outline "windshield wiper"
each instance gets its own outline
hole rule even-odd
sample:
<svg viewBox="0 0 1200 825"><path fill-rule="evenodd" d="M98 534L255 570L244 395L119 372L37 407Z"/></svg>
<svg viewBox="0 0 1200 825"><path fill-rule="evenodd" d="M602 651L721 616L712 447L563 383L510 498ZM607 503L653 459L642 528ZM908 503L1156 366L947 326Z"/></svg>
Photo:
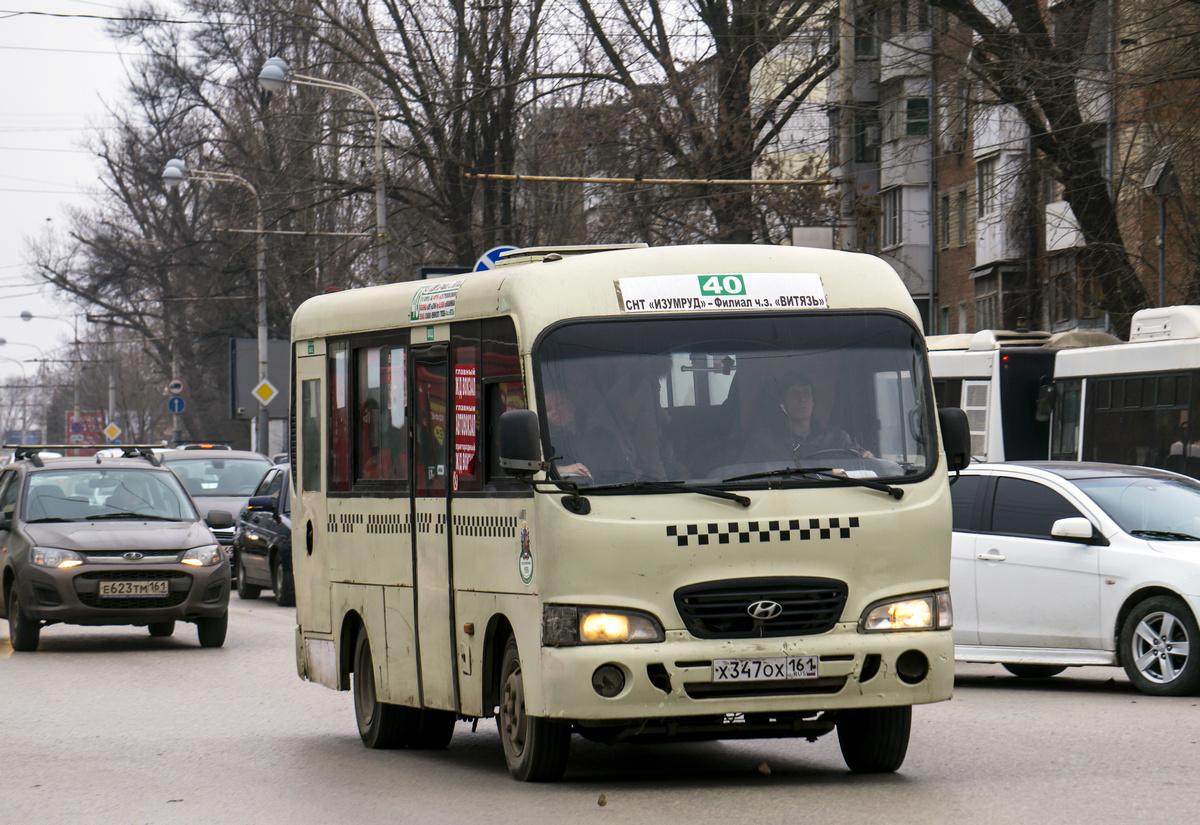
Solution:
<svg viewBox="0 0 1200 825"><path fill-rule="evenodd" d="M152 514L145 514L126 511L87 515L86 520L126 519L131 520L179 521L179 519Z"/></svg>
<svg viewBox="0 0 1200 825"><path fill-rule="evenodd" d="M1189 534L1170 531L1148 530L1132 530L1130 534L1136 537L1150 539L1156 539L1170 541L1200 541L1200 538Z"/></svg>
<svg viewBox="0 0 1200 825"><path fill-rule="evenodd" d="M577 492L581 495L587 495L592 493L628 490L663 493L694 493L737 502L747 508L752 502L750 498L734 493L705 486L695 485L689 486L682 480L645 481L635 480L634 481L579 487Z"/></svg>
<svg viewBox="0 0 1200 825"><path fill-rule="evenodd" d="M48 517L44 518L26 520L26 524L57 523L64 523L78 521L75 519L71 519L59 517Z"/></svg>
<svg viewBox="0 0 1200 825"><path fill-rule="evenodd" d="M905 490L878 481L850 476L844 470L826 467L814 468L805 468L791 467L783 469L746 474L724 479L722 483L751 480L788 477L815 477L853 486L859 486L883 492L898 500L902 498Z"/></svg>

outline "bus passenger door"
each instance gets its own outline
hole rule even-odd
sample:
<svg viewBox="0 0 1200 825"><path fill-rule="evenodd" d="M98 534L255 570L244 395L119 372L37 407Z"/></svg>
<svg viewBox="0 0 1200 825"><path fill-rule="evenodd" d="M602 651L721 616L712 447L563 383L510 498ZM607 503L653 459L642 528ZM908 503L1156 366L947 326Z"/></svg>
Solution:
<svg viewBox="0 0 1200 825"><path fill-rule="evenodd" d="M416 614L420 664L422 704L426 707L445 710L456 710L455 669L450 610L452 597L447 522L448 441L452 438L448 411L448 346L440 344L427 347L413 347L411 352L413 384L413 442L412 446L415 584Z"/></svg>
<svg viewBox="0 0 1200 825"><path fill-rule="evenodd" d="M327 633L332 631L329 591L330 572L326 517L326 461L329 451L324 438L327 419L326 352L324 341L296 343L294 427L295 450L292 482L294 486L292 547L298 622L306 632Z"/></svg>

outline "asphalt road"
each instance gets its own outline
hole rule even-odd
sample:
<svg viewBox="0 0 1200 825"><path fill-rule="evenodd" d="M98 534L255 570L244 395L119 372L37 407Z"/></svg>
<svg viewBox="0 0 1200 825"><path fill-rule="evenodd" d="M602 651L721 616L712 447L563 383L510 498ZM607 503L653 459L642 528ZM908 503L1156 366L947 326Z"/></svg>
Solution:
<svg viewBox="0 0 1200 825"><path fill-rule="evenodd" d="M907 761L895 775L862 777L846 772L834 735L812 743L791 740L651 746L602 746L575 739L565 780L547 785L521 784L509 779L493 721L460 725L446 752L369 751L359 744L349 695L300 681L294 673L294 613L265 599L245 603L235 597L226 647L200 650L192 625L179 625L174 637L156 640L139 628L47 627L36 653L13 653L0 622L0 823L487 823L850 823L1173 823L1193 819L1200 807L1200 699L1143 697L1117 669L1083 668L1046 680L1018 680L998 666L960 666L953 701L917 708Z"/></svg>

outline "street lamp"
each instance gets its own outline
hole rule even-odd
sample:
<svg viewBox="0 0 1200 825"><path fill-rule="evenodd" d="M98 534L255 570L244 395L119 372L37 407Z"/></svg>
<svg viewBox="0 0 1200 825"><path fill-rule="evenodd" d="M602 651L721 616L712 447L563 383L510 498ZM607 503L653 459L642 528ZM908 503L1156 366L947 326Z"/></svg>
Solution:
<svg viewBox="0 0 1200 825"><path fill-rule="evenodd" d="M267 317L265 278L265 237L264 220L261 202L256 188L243 177L229 172L215 172L203 170L188 170L183 160L176 158L168 161L162 173L163 182L173 190L186 180L237 183L248 188L254 197L256 213L257 290L257 331L258 373L259 383L266 381L268 376ZM268 433L269 413L266 405L260 401L255 426L256 445L258 450L265 454L269 453Z"/></svg>
<svg viewBox="0 0 1200 825"><path fill-rule="evenodd" d="M259 76L260 87L269 92L279 92L289 83L347 92L362 98L371 108L375 119L374 152L376 203L376 229L378 265L381 283L387 283L388 257L384 171L381 138L382 133L380 116L376 104L366 93L354 86L320 78L292 73L286 61L279 57L274 56L267 59Z"/></svg>
<svg viewBox="0 0 1200 825"><path fill-rule="evenodd" d="M74 332L75 360L73 364L73 419L78 422L80 415L80 341L78 331L78 314L71 319L55 315L36 315L28 310L23 310L19 315L20 319L27 323L35 319L42 320L56 320L69 325Z"/></svg>

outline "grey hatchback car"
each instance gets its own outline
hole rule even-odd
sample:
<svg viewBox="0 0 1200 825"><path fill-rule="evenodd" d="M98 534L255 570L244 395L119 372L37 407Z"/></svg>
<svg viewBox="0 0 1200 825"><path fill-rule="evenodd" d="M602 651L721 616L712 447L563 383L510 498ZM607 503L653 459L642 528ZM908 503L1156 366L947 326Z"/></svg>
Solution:
<svg viewBox="0 0 1200 825"><path fill-rule="evenodd" d="M14 460L0 474L0 609L8 621L10 642L15 651L37 650L42 627L53 624L146 626L152 636L171 636L177 620L195 623L202 647L220 647L226 638L231 577L229 561L210 529L232 526L231 513L211 510L205 523L179 480L148 450L115 457L41 458L35 448L19 448Z"/></svg>

